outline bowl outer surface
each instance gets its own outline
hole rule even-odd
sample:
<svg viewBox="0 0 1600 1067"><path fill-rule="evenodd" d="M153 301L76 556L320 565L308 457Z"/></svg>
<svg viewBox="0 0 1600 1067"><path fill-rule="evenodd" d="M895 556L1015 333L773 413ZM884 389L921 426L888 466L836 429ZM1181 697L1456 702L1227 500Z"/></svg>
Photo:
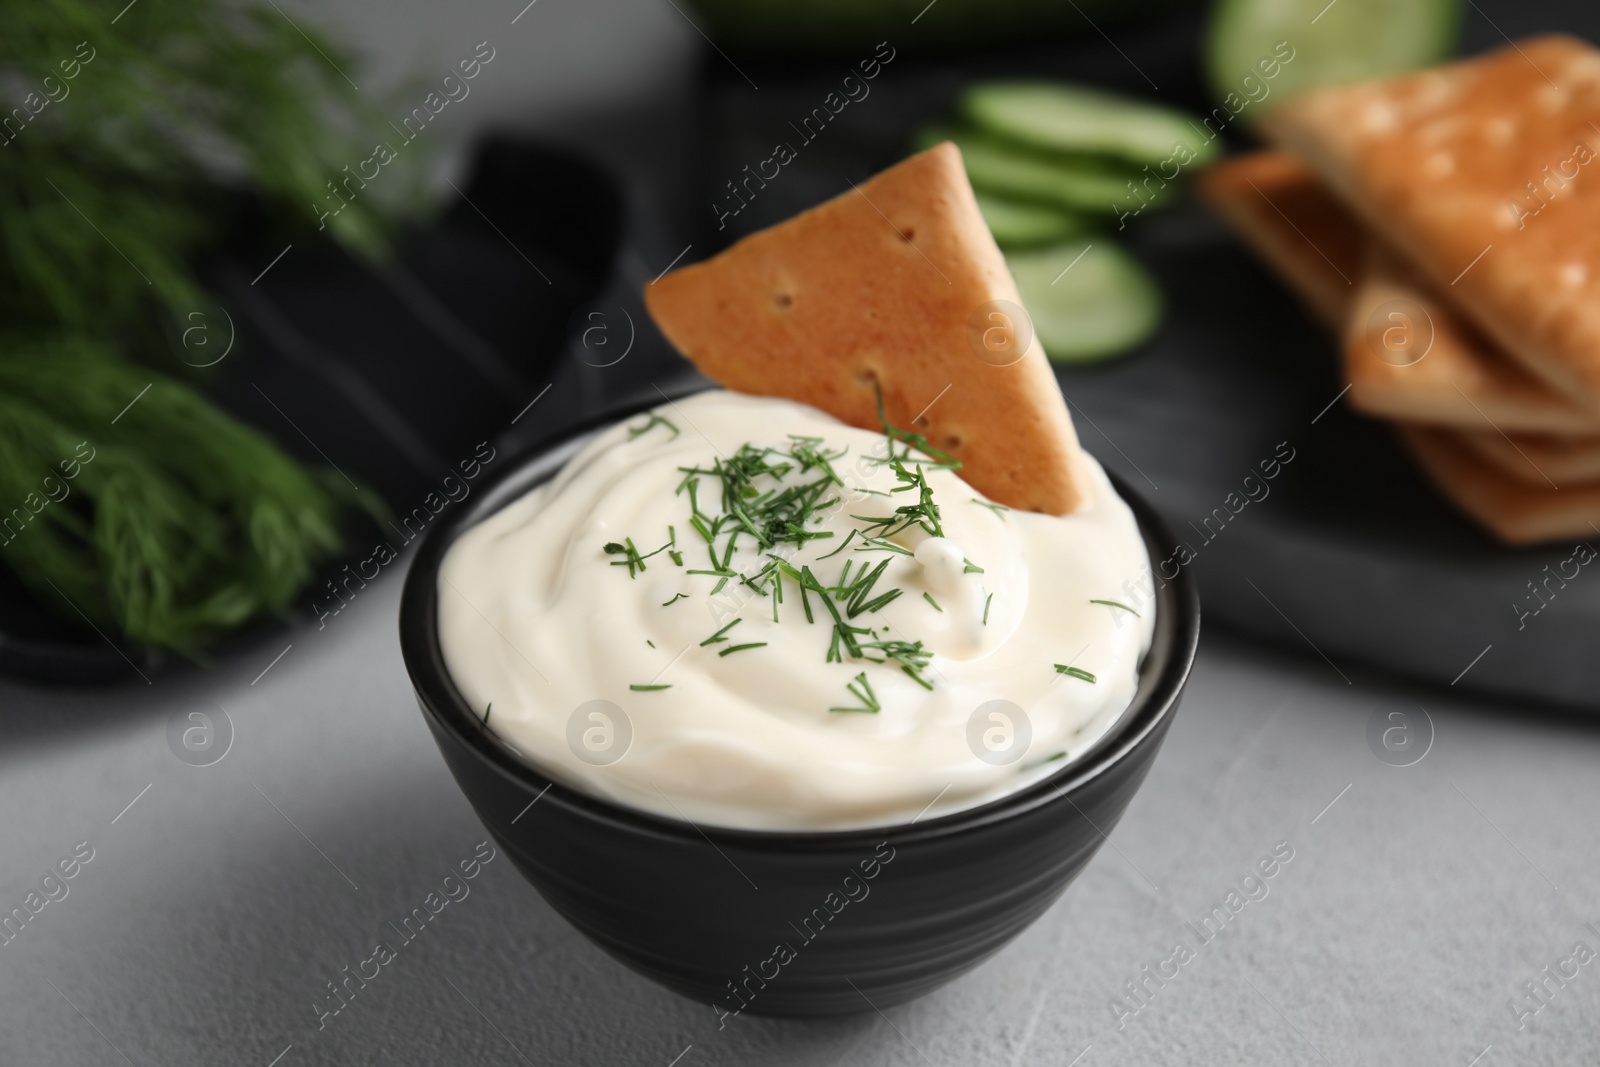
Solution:
<svg viewBox="0 0 1600 1067"><path fill-rule="evenodd" d="M553 782L520 759L472 715L450 681L436 637L436 574L444 552L458 533L558 471L595 430L643 408L609 413L565 440L504 467L500 479L484 486L477 503L428 534L408 574L401 610L401 644L423 713L456 780L500 846L553 907L608 953L678 992L726 1010L779 1015L830 1015L872 1010L915 998L977 965L1036 920L1092 858L1143 780L1160 746L1193 659L1200 622L1193 576L1183 572L1157 590L1157 625L1134 705L1099 744L1048 780L986 805L919 823L864 830L780 833L701 827L620 807ZM1168 539L1150 508L1115 477L1153 551Z"/></svg>

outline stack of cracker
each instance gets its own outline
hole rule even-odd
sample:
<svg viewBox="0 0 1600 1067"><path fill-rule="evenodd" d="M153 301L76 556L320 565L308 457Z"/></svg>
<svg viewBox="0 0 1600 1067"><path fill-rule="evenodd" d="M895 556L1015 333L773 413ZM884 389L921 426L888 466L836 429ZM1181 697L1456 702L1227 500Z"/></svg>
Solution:
<svg viewBox="0 0 1600 1067"><path fill-rule="evenodd" d="M1542 37L1421 73L1309 93L1279 107L1267 120L1266 133L1279 150L1238 158L1209 171L1201 193L1339 335L1350 404L1360 411L1393 420L1407 449L1450 500L1505 542L1526 543L1600 533L1600 51L1569 37Z"/></svg>

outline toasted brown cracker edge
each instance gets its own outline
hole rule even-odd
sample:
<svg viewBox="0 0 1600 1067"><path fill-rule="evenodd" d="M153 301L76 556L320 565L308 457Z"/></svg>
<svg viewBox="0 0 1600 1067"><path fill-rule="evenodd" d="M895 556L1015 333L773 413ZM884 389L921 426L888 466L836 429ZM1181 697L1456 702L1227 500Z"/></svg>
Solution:
<svg viewBox="0 0 1600 1067"><path fill-rule="evenodd" d="M1600 482L1600 436L1575 437L1535 434L1503 434L1493 430L1462 432L1455 436L1468 450L1517 480L1538 487L1579 485Z"/></svg>
<svg viewBox="0 0 1600 1067"><path fill-rule="evenodd" d="M1352 407L1407 423L1440 423L1440 428L1402 425L1398 433L1425 472L1463 510L1507 541L1536 541L1583 533L1590 520L1572 497L1553 499L1550 481L1563 485L1600 480L1600 437L1517 432L1559 430L1594 435L1595 417L1570 399L1522 372L1428 292L1428 287L1390 251L1363 234L1357 239L1368 246L1365 256L1352 262L1349 242L1328 243L1325 251L1345 268L1342 275L1313 244L1312 234L1331 232L1340 220L1359 236L1364 230L1309 171L1284 152L1261 152L1216 165L1201 178L1201 194L1250 247L1282 275L1312 309L1344 331L1343 351ZM1365 334L1374 311L1393 300L1425 309L1435 328L1432 348L1418 364L1400 367L1383 360ZM1343 273L1360 280L1354 291L1343 282ZM1510 436L1490 427L1490 415Z"/></svg>
<svg viewBox="0 0 1600 1067"><path fill-rule="evenodd" d="M1474 432L1600 434L1600 416L1525 371L1467 323L1401 258L1379 242L1371 242L1361 281L1350 309L1342 346L1345 371L1351 384L1350 403L1363 412L1404 421L1446 425ZM1423 352L1419 359L1384 342L1383 333L1391 328L1410 332Z"/></svg>
<svg viewBox="0 0 1600 1067"><path fill-rule="evenodd" d="M909 158L833 199L740 241L709 260L673 271L644 288L645 304L669 341L707 376L734 391L800 400L857 427L879 430L878 394L889 423L925 434L932 445L962 460L962 476L985 496L1012 507L1055 514L1071 512L1088 496L1087 474L1064 400L1040 345L1032 337L1020 359L1004 367L980 360L968 336L985 328L984 307L998 300L1020 307L1020 295L975 202L957 147L946 142Z"/></svg>
<svg viewBox="0 0 1600 1067"><path fill-rule="evenodd" d="M1418 427L1400 427L1400 438L1437 486L1461 509L1502 540L1514 544L1530 544L1579 536L1592 536L1600 525L1600 486L1589 484L1558 489L1532 485L1513 477L1479 457L1448 432Z"/></svg>
<svg viewBox="0 0 1600 1067"><path fill-rule="evenodd" d="M1203 200L1234 229L1244 242L1283 277L1310 310L1332 329L1342 330L1361 270L1364 239L1361 224L1325 190L1312 172L1287 153L1267 151L1236 157L1209 167L1199 175L1198 190Z"/></svg>
<svg viewBox="0 0 1600 1067"><path fill-rule="evenodd" d="M1200 194L1258 255L1279 272L1310 308L1343 335L1341 346L1351 406L1365 413L1403 421L1452 426L1471 431L1497 426L1511 434L1531 433L1589 435L1600 433L1600 416L1521 369L1431 292L1431 287L1348 212L1311 171L1287 153L1269 150L1234 158L1211 168L1201 176ZM1412 365L1398 365L1385 359L1368 335L1375 313L1391 301L1425 312L1417 326L1433 333L1426 357Z"/></svg>
<svg viewBox="0 0 1600 1067"><path fill-rule="evenodd" d="M1267 135L1310 165L1344 202L1418 265L1441 290L1450 288L1461 310L1526 368L1595 411L1600 409L1600 252L1593 235L1600 227L1600 191L1591 172L1537 198L1528 183L1545 179L1545 167L1564 163L1581 143L1589 159L1600 153L1600 140L1591 124L1600 118L1600 52L1571 37L1547 36L1523 40L1483 56L1400 77L1309 92L1273 110L1262 125ZM1541 207L1532 220L1512 207L1519 196Z"/></svg>

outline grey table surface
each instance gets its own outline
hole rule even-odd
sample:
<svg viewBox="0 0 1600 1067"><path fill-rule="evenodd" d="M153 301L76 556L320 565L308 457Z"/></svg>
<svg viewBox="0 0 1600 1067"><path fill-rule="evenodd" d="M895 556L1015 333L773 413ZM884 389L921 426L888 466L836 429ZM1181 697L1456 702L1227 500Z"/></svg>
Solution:
<svg viewBox="0 0 1600 1067"><path fill-rule="evenodd" d="M85 693L1 685L0 909L22 906L49 870L83 841L94 855L0 950L0 1064L621 1064L654 1067L705 1064L1129 1064L1580 1063L1600 1056L1600 964L1576 962L1574 944L1600 949L1600 879L1592 815L1600 806L1600 728L1586 720L1452 699L1449 693L1347 684L1317 657L1287 658L1210 633L1161 759L1087 872L1034 927L980 968L918 1003L822 1023L740 1018L720 1030L712 1008L681 999L623 968L570 929L500 856L338 1015L321 1017L328 987L429 895L487 836L445 769L411 695L397 646L398 573L375 583L321 631L310 625L251 657L210 672ZM224 709L232 745L212 766L194 767L174 756L168 724ZM1380 761L1368 743L1369 722L1398 711L1434 735L1425 757L1404 768ZM1293 856L1209 943L1196 934L1204 919L1274 847ZM1522 984L1573 970L1536 1014ZM1164 965L1181 941L1194 958ZM1144 983L1144 1003L1127 998L1128 982Z"/></svg>
<svg viewBox="0 0 1600 1067"><path fill-rule="evenodd" d="M950 986L906 1007L822 1023L739 1018L721 1030L711 1008L677 998L613 962L567 926L499 856L337 1016L319 1016L329 981L340 978L487 838L428 737L400 661L395 625L401 575L396 569L320 630L311 624L216 669L93 691L0 684L0 914L38 909L0 948L0 1065L605 1064L1007 1064L1575 1064L1600 1058L1600 868L1593 812L1600 810L1600 723L1356 674L1353 685L1309 650L1302 659L1208 631L1187 697L1151 776L1095 860L1056 906L1002 953ZM364 90L491 40L508 55L441 137L458 145L489 124L590 135L596 151L627 163L627 138L597 139L588 115L628 111L641 98L682 120L687 95L661 92L694 65L700 38L671 6L640 0L543 0L535 6L341 1L318 9L344 26L377 71ZM227 755L203 768L179 760L168 736L198 712L232 725ZM1194 930L1274 847L1294 857L1207 943ZM1412 766L1386 764L1368 738L1399 716L1432 743ZM73 851L90 858L42 904L41 880Z"/></svg>

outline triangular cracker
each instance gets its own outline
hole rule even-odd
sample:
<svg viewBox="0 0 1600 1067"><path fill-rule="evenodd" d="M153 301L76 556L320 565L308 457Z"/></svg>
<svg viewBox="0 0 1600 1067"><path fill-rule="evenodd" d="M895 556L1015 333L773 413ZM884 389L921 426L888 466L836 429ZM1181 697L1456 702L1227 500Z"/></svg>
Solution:
<svg viewBox="0 0 1600 1067"><path fill-rule="evenodd" d="M1402 440L1438 487L1460 508L1501 539L1512 544L1526 544L1594 535L1600 526L1600 487L1592 483L1556 489L1526 483L1479 457L1450 432L1412 426L1400 428Z"/></svg>
<svg viewBox="0 0 1600 1067"><path fill-rule="evenodd" d="M1529 373L1461 319L1456 311L1433 296L1431 287L1387 249L1373 243L1350 311L1343 344L1344 368L1351 384L1350 405L1367 413L1405 421L1456 426L1473 432L1600 434L1600 415ZM1407 348L1407 335L1411 345L1427 345L1421 358ZM1392 344L1384 339L1389 330L1396 339Z"/></svg>
<svg viewBox="0 0 1600 1067"><path fill-rule="evenodd" d="M881 389L885 418L902 428L926 434L932 445L962 460L962 477L992 500L1023 509L1062 515L1076 508L1088 491L1079 448L1059 387L1036 338L1016 361L1000 367L980 357L973 344L989 322L986 306L998 301L1021 306L1016 287L979 211L954 144L945 143L920 153L814 209L744 239L710 260L673 271L645 288L646 304L667 338L708 376L735 391L796 399L862 428L880 428L876 395Z"/></svg>
<svg viewBox="0 0 1600 1067"><path fill-rule="evenodd" d="M1198 190L1203 199L1232 226L1244 242L1281 275L1306 305L1331 329L1342 331L1361 270L1364 239L1361 224L1332 197L1310 171L1286 152L1257 152L1212 165L1200 174Z"/></svg>
<svg viewBox="0 0 1600 1067"><path fill-rule="evenodd" d="M1492 53L1403 77L1315 91L1289 101L1269 114L1264 127L1275 140L1305 161L1349 207L1426 274L1431 282L1507 352L1534 373L1600 412L1600 82L1600 53L1578 39L1553 36L1527 40Z"/></svg>

